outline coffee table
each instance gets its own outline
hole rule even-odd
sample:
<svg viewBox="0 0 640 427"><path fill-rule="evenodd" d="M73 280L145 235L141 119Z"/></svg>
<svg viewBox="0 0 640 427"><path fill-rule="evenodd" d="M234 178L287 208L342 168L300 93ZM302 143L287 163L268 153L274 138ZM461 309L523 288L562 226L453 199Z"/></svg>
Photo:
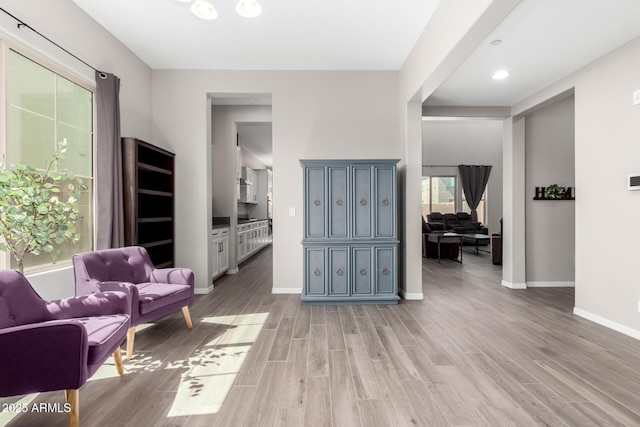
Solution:
<svg viewBox="0 0 640 427"><path fill-rule="evenodd" d="M490 253L490 251L478 248L480 243L486 244L484 243L489 244L491 237L485 234L465 234L463 237L463 241L475 244L476 255L479 255L479 251Z"/></svg>
<svg viewBox="0 0 640 427"><path fill-rule="evenodd" d="M453 233L432 233L427 234L427 238L429 242L437 243L438 249L438 261L440 264L441 256L441 244L455 243L459 244L460 252L459 257L456 261L462 263L462 243L465 236L461 234Z"/></svg>

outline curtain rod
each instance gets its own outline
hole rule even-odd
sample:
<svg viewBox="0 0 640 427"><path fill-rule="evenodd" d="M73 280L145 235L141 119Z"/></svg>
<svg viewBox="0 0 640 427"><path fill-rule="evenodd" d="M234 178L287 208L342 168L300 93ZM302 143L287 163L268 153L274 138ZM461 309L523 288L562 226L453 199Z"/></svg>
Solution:
<svg viewBox="0 0 640 427"><path fill-rule="evenodd" d="M12 18L17 21L17 28L21 30L24 26L29 29L52 44L83 64L97 72L102 79L106 79L107 76L105 72L99 70L89 64L88 63L72 53L35 29L3 8L0 7L0 11L4 12L4 13Z"/></svg>

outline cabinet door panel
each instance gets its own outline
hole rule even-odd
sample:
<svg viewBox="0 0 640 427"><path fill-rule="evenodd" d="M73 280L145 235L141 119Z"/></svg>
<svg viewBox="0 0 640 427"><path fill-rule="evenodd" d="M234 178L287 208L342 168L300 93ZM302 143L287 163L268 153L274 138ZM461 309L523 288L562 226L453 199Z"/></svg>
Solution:
<svg viewBox="0 0 640 427"><path fill-rule="evenodd" d="M305 248L305 257L306 293L308 295L326 295L326 276L325 253L324 248Z"/></svg>
<svg viewBox="0 0 640 427"><path fill-rule="evenodd" d="M375 274L376 282L376 294L391 293L396 293L396 258L395 247L375 247L375 266L376 270Z"/></svg>
<svg viewBox="0 0 640 427"><path fill-rule="evenodd" d="M371 168L366 166L356 166L352 168L353 178L353 195L352 199L353 209L353 237L371 237Z"/></svg>
<svg viewBox="0 0 640 427"><path fill-rule="evenodd" d="M329 267L330 271L329 292L330 295L348 295L349 291L348 286L348 255L349 251L347 247L343 248L328 248L330 264Z"/></svg>
<svg viewBox="0 0 640 427"><path fill-rule="evenodd" d="M371 248L353 248L353 253L352 274L353 294L372 294L372 282L371 259Z"/></svg>
<svg viewBox="0 0 640 427"><path fill-rule="evenodd" d="M326 215L325 196L325 167L319 167L317 168L310 168L306 169L306 186L305 193L306 197L305 204L305 237L316 238L326 237L325 232Z"/></svg>
<svg viewBox="0 0 640 427"><path fill-rule="evenodd" d="M334 167L328 167L329 177L329 195L328 199L329 207L329 237L347 237L347 167L342 167L338 168Z"/></svg>
<svg viewBox="0 0 640 427"><path fill-rule="evenodd" d="M395 176L393 168L385 167L374 167L375 185L375 237L395 237L396 233L395 228L395 193L394 189L395 185Z"/></svg>

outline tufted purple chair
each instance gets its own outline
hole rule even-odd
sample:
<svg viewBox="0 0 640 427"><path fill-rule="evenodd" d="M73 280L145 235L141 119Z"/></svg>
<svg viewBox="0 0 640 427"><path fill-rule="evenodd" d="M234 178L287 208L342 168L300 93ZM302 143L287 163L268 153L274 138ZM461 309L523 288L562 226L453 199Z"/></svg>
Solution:
<svg viewBox="0 0 640 427"><path fill-rule="evenodd" d="M75 278L76 296L111 290L127 289L132 294L131 326L127 334L127 358L132 358L136 325L152 321L181 309L189 330L192 326L188 305L193 301L194 287L194 276L191 270L183 268L171 268L155 269L145 248L137 246L131 246L122 248L109 249L80 253L73 256L73 262Z"/></svg>
<svg viewBox="0 0 640 427"><path fill-rule="evenodd" d="M107 292L52 301L43 300L21 273L11 270L0 270L0 379L0 398L38 392L65 390L65 398L71 409L69 413L69 425L78 425L79 407L79 389L95 372L112 353L118 372L122 376L123 369L120 347L124 340L130 324L130 295L125 292Z"/></svg>

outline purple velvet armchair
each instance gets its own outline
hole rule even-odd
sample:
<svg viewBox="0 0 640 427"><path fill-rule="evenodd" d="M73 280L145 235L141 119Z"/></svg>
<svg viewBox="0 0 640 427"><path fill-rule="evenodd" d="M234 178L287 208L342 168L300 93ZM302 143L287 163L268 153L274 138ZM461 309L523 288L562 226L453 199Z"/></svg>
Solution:
<svg viewBox="0 0 640 427"><path fill-rule="evenodd" d="M118 372L122 376L123 369L120 347L124 340L130 324L130 295L125 292L107 292L53 301L43 300L20 272L0 269L0 398L38 392L65 390L65 400L70 405L69 426L78 425L79 409L79 389L95 372L112 353Z"/></svg>
<svg viewBox="0 0 640 427"><path fill-rule="evenodd" d="M193 301L194 287L194 276L191 270L183 268L171 268L155 269L146 250L138 246L123 247L76 254L73 258L76 291L76 295L83 295L92 293L125 289L132 294L131 326L127 334L127 358L132 358L136 325L152 321L181 309L189 330L192 326L188 305Z"/></svg>

